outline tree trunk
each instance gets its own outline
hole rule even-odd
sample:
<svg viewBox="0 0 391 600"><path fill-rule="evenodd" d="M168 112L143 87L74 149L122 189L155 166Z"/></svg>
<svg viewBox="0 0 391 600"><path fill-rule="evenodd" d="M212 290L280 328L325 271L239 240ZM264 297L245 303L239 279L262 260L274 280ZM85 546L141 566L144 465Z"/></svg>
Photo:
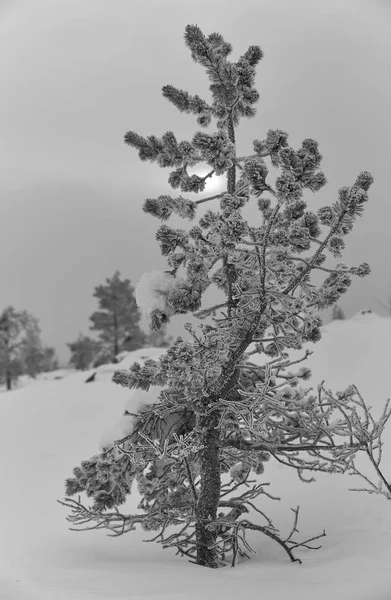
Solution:
<svg viewBox="0 0 391 600"><path fill-rule="evenodd" d="M6 387L7 391L10 391L12 388L12 379L11 374L8 368L6 371L5 377L6 381Z"/></svg>
<svg viewBox="0 0 391 600"><path fill-rule="evenodd" d="M200 426L204 433L202 441L203 447L200 451L199 455L200 459L200 477L201 475L199 498L196 508L196 522L197 564L211 568L218 568L218 553L216 548L210 548L215 544L217 535L215 530L208 530L207 525L216 520L220 497L220 489L221 485L220 474L219 439L219 430L215 428L218 422L218 415L211 415L200 418Z"/></svg>
<svg viewBox="0 0 391 600"><path fill-rule="evenodd" d="M233 166L228 169L227 178L227 190L229 194L235 194L236 178L236 168L234 164ZM231 113L227 121L227 131L229 139L235 145L235 133L232 115Z"/></svg>
<svg viewBox="0 0 391 600"><path fill-rule="evenodd" d="M200 418L200 428L204 432L202 441L203 447L199 454L200 460L200 477L201 475L199 498L196 509L196 532L197 554L196 560L197 564L211 568L218 568L218 550L212 547L216 543L217 535L216 529L208 530L207 525L217 519L217 513L219 505L221 484L220 471L219 436L219 432L216 428L220 418L217 413ZM235 164L227 170L227 190L229 194L235 194L236 178L236 169ZM227 119L227 131L230 141L235 145L235 135L232 112Z"/></svg>
<svg viewBox="0 0 391 600"><path fill-rule="evenodd" d="M114 358L119 354L119 350L118 331L118 320L116 311L115 310L113 315L114 327L114 345L113 343Z"/></svg>

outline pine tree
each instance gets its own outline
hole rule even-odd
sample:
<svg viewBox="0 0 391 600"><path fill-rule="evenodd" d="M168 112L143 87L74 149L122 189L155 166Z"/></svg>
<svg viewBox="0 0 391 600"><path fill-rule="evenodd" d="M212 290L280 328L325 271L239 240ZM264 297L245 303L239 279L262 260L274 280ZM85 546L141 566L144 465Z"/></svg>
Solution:
<svg viewBox="0 0 391 600"><path fill-rule="evenodd" d="M79 370L85 370L91 367L98 355L101 349L100 343L85 335L79 334L77 340L67 344L71 353L69 363Z"/></svg>
<svg viewBox="0 0 391 600"><path fill-rule="evenodd" d="M331 315L332 320L343 320L346 318L344 312L341 307L337 304L336 303L333 307L332 312L332 317Z"/></svg>
<svg viewBox="0 0 391 600"><path fill-rule="evenodd" d="M318 192L326 183L317 142L306 138L297 150L289 145L287 132L270 129L262 139L255 139L251 155L236 156L236 128L243 117L253 117L259 95L254 86L255 68L262 58L261 48L252 45L235 63L227 60L233 48L217 32L205 36L197 26L186 26L185 42L194 60L206 69L212 98L210 102L167 84L162 93L179 111L195 115L199 126L205 129L215 118L217 129L213 134L198 130L190 141L178 141L173 132L144 137L130 130L124 141L139 152L140 159L170 168L169 184L183 194L203 191L209 177L226 174L228 188L220 194L198 200L164 195L144 201L144 211L165 222L173 213L192 222L206 201L210 206L190 229L174 229L163 222L156 236L169 270L145 274L137 287L138 302L148 312L151 330L157 330L174 315L190 313L205 321L196 329L187 322L190 342L177 337L160 359L134 363L128 371L116 371L114 383L139 390L140 398L157 393L137 415L124 414L124 436L78 467L66 483L67 496L84 493L94 501L92 507L67 497L64 504L71 509L69 520L77 526L107 527L112 535L120 535L139 526L157 533L153 539L202 565L215 568L229 555L232 565L252 551L245 533L254 529L277 541L294 561L293 549L307 544L296 540L298 509L291 535L284 541L266 514L263 527L249 518L257 496L267 493L263 483L251 485L251 476L262 474L268 458L295 469L300 478L307 471L346 472L353 464L355 454L378 438L390 414L385 411L380 422L370 421L365 403L354 386L335 396L321 385L316 395L302 385L311 376L308 368L299 365L310 353L307 349L300 359L289 359L289 351L320 340L322 323L317 311L332 307L349 288L353 275L364 276L370 272L367 263L352 268L341 262L334 267L324 266L328 255L341 258L345 237L363 212L373 178L368 172L361 172L351 186L341 188L334 203L315 212L307 209L304 192ZM117 507L124 503L135 479L142 498L138 514L123 515ZM224 303L200 309L204 291L213 284L225 294ZM251 202L259 208L259 223L250 223L244 219L243 208ZM206 163L210 170L206 176L189 175L187 168ZM310 280L313 270L325 275L318 288ZM274 186L269 180L269 164L279 170ZM165 533L169 526L177 526L176 533Z"/></svg>
<svg viewBox="0 0 391 600"><path fill-rule="evenodd" d="M145 335L139 327L140 315L134 295L134 290L129 279L121 279L120 274L117 270L111 279L107 277L105 285L100 285L95 288L94 295L98 300L100 310L94 312L90 318L93 324L91 329L99 332L99 338L112 361L123 350L134 350L143 346Z"/></svg>

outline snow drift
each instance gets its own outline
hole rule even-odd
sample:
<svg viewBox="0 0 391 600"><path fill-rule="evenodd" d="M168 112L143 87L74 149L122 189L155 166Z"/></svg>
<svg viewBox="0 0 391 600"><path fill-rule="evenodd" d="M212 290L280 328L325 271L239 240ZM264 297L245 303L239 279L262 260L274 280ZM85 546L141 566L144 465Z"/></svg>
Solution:
<svg viewBox="0 0 391 600"><path fill-rule="evenodd" d="M0 500L0 598L6 600L86 600L90 598L176 600L259 598L317 600L385 600L390 597L391 581L389 558L391 551L391 503L381 497L347 491L361 483L355 477L317 474L315 483L305 484L299 481L294 470L269 461L259 481L270 482L269 492L282 498L280 502L265 498L260 508L272 517L282 534L289 535L292 519L291 507L301 506L300 535L310 537L326 529L327 537L321 539L322 549L297 551L303 565L289 563L285 554L273 541L256 534L250 540L259 555L233 569L227 568L216 571L201 569L155 544L145 544L141 541L153 536L143 531L136 531L115 539L105 536L106 531L70 532L65 517L67 512L55 501L63 497L64 481L80 461L98 452L102 433L115 427L126 407L138 407L137 390L128 390L110 383L114 370L127 368L132 362L157 357L165 350L143 349L123 356L119 365L101 365L93 383L85 385L84 381L92 371L70 374L62 380L40 381L0 396L0 477L3 485ZM310 385L315 386L324 379L328 388L339 390L355 383L377 417L390 394L389 359L391 353L391 319L368 313L343 321L335 321L324 327L322 341L310 347L314 352L307 362L313 373ZM391 430L384 437L383 471L388 477L391 472ZM135 489L123 511L136 511L139 497Z"/></svg>

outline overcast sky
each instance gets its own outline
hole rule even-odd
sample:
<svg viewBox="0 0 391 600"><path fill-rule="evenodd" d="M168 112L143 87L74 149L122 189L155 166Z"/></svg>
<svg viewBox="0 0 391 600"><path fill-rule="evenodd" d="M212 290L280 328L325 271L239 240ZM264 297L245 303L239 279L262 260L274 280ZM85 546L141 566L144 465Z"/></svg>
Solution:
<svg viewBox="0 0 391 600"><path fill-rule="evenodd" d="M209 99L207 79L202 67L194 63L182 39L186 24L198 24L206 34L218 31L234 46L233 61L253 43L262 47L265 57L258 67L257 88L261 95L255 119L243 121L237 135L239 153L251 153L253 138L262 139L270 127L288 130L293 147L309 136L318 140L329 185L319 194L307 198L314 207L334 201L339 186L351 185L360 170L370 170L375 178L366 212L347 240L346 263L357 264L365 260L372 266L372 276L355 281L341 303L348 316L367 306L385 314L375 300L385 298L391 286L390 188L391 90L391 0L241 0L237 2L203 0L0 0L0 172L0 310L10 303L39 317L45 341L57 348L62 361L69 356L65 344L82 332L88 333L88 317L96 307L92 289L118 269L135 284L144 271L166 267L154 238L158 221L142 212L143 199L169 192L168 171L138 160L137 153L123 143L123 135L129 128L145 136L173 130L180 139L190 139L198 127L193 117L179 113L161 94L162 85L170 84ZM172 331L179 334L178 323ZM254 220L260 216L254 208Z"/></svg>

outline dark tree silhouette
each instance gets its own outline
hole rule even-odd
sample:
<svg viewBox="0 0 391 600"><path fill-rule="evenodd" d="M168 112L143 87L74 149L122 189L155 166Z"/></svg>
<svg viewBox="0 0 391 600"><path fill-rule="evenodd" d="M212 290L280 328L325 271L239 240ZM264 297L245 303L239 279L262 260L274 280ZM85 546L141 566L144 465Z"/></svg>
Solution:
<svg viewBox="0 0 391 600"><path fill-rule="evenodd" d="M121 279L120 274L117 270L112 278L106 278L106 284L97 286L93 296L98 299L99 310L94 312L90 318L92 325L91 329L98 332L100 341L112 360L123 350L134 350L144 345L145 335L139 325L141 316L134 296L134 290L129 279Z"/></svg>

